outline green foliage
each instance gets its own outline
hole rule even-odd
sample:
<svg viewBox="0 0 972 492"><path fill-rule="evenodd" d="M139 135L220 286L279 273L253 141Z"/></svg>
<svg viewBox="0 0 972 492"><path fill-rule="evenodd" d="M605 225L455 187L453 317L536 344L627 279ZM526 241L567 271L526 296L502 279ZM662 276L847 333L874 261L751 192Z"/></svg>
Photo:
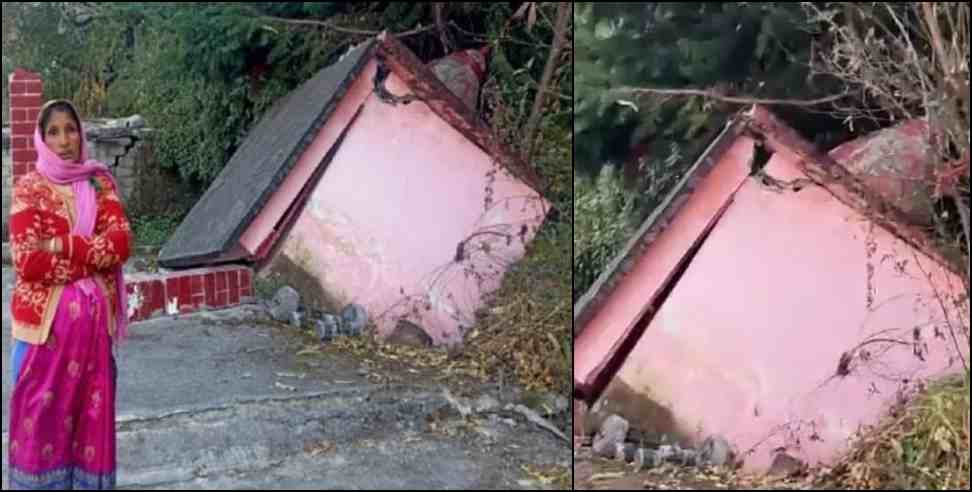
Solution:
<svg viewBox="0 0 972 492"><path fill-rule="evenodd" d="M621 180L614 167L603 167L596 179L579 176L574 181L574 205L575 209L573 265L573 298L575 302L590 287L607 264L619 251L636 227L635 196L625 192Z"/></svg>
<svg viewBox="0 0 972 492"><path fill-rule="evenodd" d="M811 43L817 33L808 27L807 16L799 4L738 2L649 3L578 3L575 8L575 91L574 140L575 173L600 182L597 171L606 165L625 168L624 178L612 178L637 195L633 205L627 205L611 187L595 193L597 186L575 188L575 215L578 226L575 242L575 288L583 292L632 230L628 222L642 220L655 209L712 138L740 106L704 98L632 93L623 88L697 89L756 98L809 98L823 93L826 87L810 77L809 60ZM607 224L602 216L587 218L586 214L605 214L603 207L630 211L615 223Z"/></svg>
<svg viewBox="0 0 972 492"><path fill-rule="evenodd" d="M282 288L287 285L285 280L278 274L273 274L273 273L266 276L259 276L254 279L254 291L257 298L265 300L272 300L278 291Z"/></svg>
<svg viewBox="0 0 972 492"><path fill-rule="evenodd" d="M671 142L685 143L706 127L707 116L727 108L712 108L695 99L674 99L651 96L638 97L612 91L622 87L701 88L721 87L724 91L760 97L806 94L813 91L808 84L808 59L812 33L807 30L800 4L732 2L684 3L579 3L575 9L577 47L575 77L576 94L575 149L579 171L591 174L604 163L625 161L636 144L647 144L649 149L666 149Z"/></svg>
<svg viewBox="0 0 972 492"><path fill-rule="evenodd" d="M179 225L180 221L180 217L166 216L159 217L139 216L131 217L131 224L136 243L140 246L160 246L164 244Z"/></svg>

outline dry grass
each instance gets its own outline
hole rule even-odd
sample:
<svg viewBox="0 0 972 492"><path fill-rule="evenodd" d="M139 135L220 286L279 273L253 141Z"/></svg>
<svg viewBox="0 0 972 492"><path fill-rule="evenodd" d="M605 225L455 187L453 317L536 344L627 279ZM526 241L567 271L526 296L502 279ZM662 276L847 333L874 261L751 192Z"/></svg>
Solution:
<svg viewBox="0 0 972 492"><path fill-rule="evenodd" d="M863 434L844 458L820 479L820 485L829 488L879 489L969 489L970 465L970 389L968 376L936 384L919 396L914 402L873 429Z"/></svg>

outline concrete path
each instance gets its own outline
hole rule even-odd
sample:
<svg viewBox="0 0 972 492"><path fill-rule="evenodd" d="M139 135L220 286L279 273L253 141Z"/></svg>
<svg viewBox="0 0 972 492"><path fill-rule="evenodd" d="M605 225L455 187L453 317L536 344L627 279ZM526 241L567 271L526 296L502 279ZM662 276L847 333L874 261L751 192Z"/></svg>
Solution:
<svg viewBox="0 0 972 492"><path fill-rule="evenodd" d="M119 489L150 489L527 489L550 488L525 471L529 467L570 470L571 446L512 414L485 414L463 420L444 397L441 385L433 378L365 365L339 352L308 350L318 346L312 338L287 327L265 322L260 309L255 306L176 319L158 319L133 326L131 339L117 353L119 367L118 426ZM13 277L7 266L3 270L3 466L7 468L10 380L9 300ZM452 391L502 397L488 387L473 387L456 382Z"/></svg>

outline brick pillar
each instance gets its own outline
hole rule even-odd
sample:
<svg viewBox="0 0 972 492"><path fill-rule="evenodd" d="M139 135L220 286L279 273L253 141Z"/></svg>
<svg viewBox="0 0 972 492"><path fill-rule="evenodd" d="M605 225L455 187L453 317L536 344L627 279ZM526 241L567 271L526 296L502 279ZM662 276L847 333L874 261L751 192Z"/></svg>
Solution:
<svg viewBox="0 0 972 492"><path fill-rule="evenodd" d="M33 133L42 102L43 83L39 75L22 69L18 69L9 77L10 134L11 142L12 176L15 183L19 177L32 171L36 162L37 154L33 144Z"/></svg>

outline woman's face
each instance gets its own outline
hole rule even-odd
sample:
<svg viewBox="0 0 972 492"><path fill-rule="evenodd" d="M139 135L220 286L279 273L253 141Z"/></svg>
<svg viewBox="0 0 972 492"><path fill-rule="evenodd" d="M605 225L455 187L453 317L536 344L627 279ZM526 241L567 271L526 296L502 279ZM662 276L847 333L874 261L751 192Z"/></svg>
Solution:
<svg viewBox="0 0 972 492"><path fill-rule="evenodd" d="M48 147L56 154L64 160L70 162L76 162L80 160L80 131L70 114L62 111L55 111L51 115L44 133L44 140Z"/></svg>

